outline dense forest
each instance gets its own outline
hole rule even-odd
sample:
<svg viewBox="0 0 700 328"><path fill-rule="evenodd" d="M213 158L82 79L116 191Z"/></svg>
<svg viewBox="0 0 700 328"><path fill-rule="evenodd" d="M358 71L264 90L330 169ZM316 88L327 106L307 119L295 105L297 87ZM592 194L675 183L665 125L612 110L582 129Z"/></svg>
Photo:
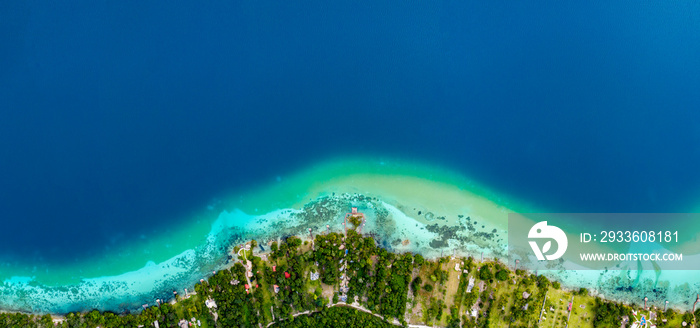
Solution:
<svg viewBox="0 0 700 328"><path fill-rule="evenodd" d="M318 312L308 315L297 316L292 320L287 320L276 323L270 327L279 328L312 328L316 327L321 328L378 328L397 327L371 314L354 309L342 306L337 307L325 308Z"/></svg>

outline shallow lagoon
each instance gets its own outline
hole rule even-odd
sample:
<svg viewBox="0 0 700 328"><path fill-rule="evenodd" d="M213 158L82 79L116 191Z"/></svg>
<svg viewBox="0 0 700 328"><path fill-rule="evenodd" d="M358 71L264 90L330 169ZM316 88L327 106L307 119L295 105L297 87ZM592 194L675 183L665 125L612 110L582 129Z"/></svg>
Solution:
<svg viewBox="0 0 700 328"><path fill-rule="evenodd" d="M15 264L3 268L0 307L10 310L61 313L95 308L118 312L138 310L142 304L154 304L156 299L170 299L174 290L183 293L185 288L192 290L195 283L227 264L231 246L246 240L255 239L264 245L287 235L309 236L308 228L314 233L324 233L328 224L331 231L341 231L344 214L353 206L366 213L368 220L364 232L373 234L382 246L397 252L416 252L428 257L458 254L488 259L507 258L507 214L514 211L527 212L533 207L499 196L459 175L444 169L412 162L385 162L362 159L342 159L323 163L289 177L281 177L275 184L259 187L244 195L234 195L213 201L187 225L182 226L161 235L144 238L142 242L116 247L98 258L84 259L62 267ZM627 271L540 271L551 277L560 280L568 287L585 287L610 299L634 302L648 296L652 304L669 300L674 307L685 308L694 300L695 290L699 287L695 272Z"/></svg>

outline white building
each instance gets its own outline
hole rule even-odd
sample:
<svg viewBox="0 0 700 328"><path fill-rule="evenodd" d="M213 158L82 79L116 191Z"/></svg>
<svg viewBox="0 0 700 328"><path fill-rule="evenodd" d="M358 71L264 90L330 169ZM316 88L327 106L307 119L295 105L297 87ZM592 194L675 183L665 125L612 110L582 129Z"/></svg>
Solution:
<svg viewBox="0 0 700 328"><path fill-rule="evenodd" d="M475 280L474 276L469 278L469 283L467 287L467 293L471 292L474 286Z"/></svg>

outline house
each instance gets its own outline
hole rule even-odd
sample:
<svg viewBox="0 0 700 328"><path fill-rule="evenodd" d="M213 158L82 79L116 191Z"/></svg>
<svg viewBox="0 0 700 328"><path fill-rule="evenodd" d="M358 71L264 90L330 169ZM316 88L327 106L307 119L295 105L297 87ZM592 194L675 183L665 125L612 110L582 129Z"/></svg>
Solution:
<svg viewBox="0 0 700 328"><path fill-rule="evenodd" d="M284 274L285 278L289 279L291 276L288 272L284 272Z"/></svg>
<svg viewBox="0 0 700 328"><path fill-rule="evenodd" d="M471 292L475 284L475 279L474 277L470 277L469 279L469 283L467 287L467 293Z"/></svg>
<svg viewBox="0 0 700 328"><path fill-rule="evenodd" d="M274 285L273 288L274 288L274 292L277 293L278 293L280 289L278 285Z"/></svg>
<svg viewBox="0 0 700 328"><path fill-rule="evenodd" d="M522 298L524 299L528 299L530 295L530 294L525 291L525 292L522 293Z"/></svg>
<svg viewBox="0 0 700 328"><path fill-rule="evenodd" d="M274 266L272 268L274 273L275 271L276 273L276 266Z"/></svg>
<svg viewBox="0 0 700 328"><path fill-rule="evenodd" d="M475 318L477 317L478 313L478 312L476 308L472 308L471 312L471 316Z"/></svg>
<svg viewBox="0 0 700 328"><path fill-rule="evenodd" d="M55 318L53 319L52 320L53 324L54 322L54 326L62 326L62 324L64 320L65 319L59 318Z"/></svg>
<svg viewBox="0 0 700 328"><path fill-rule="evenodd" d="M320 279L319 278L319 273L311 273L310 276L310 280L313 281Z"/></svg>
<svg viewBox="0 0 700 328"><path fill-rule="evenodd" d="M460 263L456 263L455 266L455 271L459 272L460 270Z"/></svg>
<svg viewBox="0 0 700 328"><path fill-rule="evenodd" d="M207 299L205 302L205 305L210 309L218 307L213 299Z"/></svg>

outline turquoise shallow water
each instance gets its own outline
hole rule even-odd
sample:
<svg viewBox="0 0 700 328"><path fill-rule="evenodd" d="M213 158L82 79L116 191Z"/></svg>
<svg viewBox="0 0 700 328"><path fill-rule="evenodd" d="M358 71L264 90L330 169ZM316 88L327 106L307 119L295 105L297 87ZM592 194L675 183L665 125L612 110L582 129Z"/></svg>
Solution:
<svg viewBox="0 0 700 328"><path fill-rule="evenodd" d="M366 231L375 233L382 246L397 252L417 252L429 257L456 254L479 257L483 253L486 258L507 258L507 215L516 209L525 211L533 207L503 198L459 175L443 168L404 161L379 161L360 158L324 162L270 184L261 186L245 195L236 195L212 201L190 224L172 228L167 234L149 236L141 243L118 246L97 258L84 259L73 265L22 268L22 265L3 267L0 307L11 310L62 313L95 308L114 311L137 310L143 304L153 304L157 298L166 299L176 290L182 292L227 263L230 247L245 240L256 239L263 245L282 236L293 234L305 236L309 227L318 232L324 231L327 223L336 231L342 230L342 218L351 206L358 206L369 218ZM571 287L586 287L611 299L633 301L645 295L655 302L668 299L676 308L685 306L698 284L695 272L663 272L626 270L605 272L595 271L550 271L545 273Z"/></svg>
<svg viewBox="0 0 700 328"><path fill-rule="evenodd" d="M283 225L261 232L255 232L253 221L264 219L269 223L283 221L291 213L301 210L320 198L342 193L372 195L392 204L401 204L402 209L393 209L398 216L410 206L424 208L423 213L429 212L428 208L442 206L441 192L453 193L452 200L444 204L456 204L460 202L458 185L472 189L486 191L459 175L446 170L408 161L381 161L364 158L357 158L322 162L296 174L283 177L271 184L260 186L245 194L237 194L213 200L187 224L170 227L168 232L146 236L135 243L118 245L93 258L79 259L75 264L55 265L16 262L5 266L0 273L4 282L2 289L4 308L19 310L61 312L94 308L118 310L139 308L141 304L160 298L167 298L173 289L183 290L226 262L227 248L235 240L264 237L275 238L286 233L306 232L300 227L315 224L322 226L338 220L344 213L318 218L305 217L302 221L288 227ZM378 225L380 236L390 236L394 231L383 223ZM423 183L433 183L428 192L419 188ZM385 238L387 248L396 241Z"/></svg>

